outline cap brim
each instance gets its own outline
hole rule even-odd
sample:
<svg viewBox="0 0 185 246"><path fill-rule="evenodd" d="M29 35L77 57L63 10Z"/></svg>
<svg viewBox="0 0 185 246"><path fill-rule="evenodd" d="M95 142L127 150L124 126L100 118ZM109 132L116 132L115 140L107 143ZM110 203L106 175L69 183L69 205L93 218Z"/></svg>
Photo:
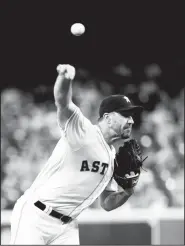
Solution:
<svg viewBox="0 0 185 246"><path fill-rule="evenodd" d="M124 115L133 114L141 113L142 112L144 108L141 106L131 106L128 108L124 108L117 110L117 112L123 115L124 117Z"/></svg>

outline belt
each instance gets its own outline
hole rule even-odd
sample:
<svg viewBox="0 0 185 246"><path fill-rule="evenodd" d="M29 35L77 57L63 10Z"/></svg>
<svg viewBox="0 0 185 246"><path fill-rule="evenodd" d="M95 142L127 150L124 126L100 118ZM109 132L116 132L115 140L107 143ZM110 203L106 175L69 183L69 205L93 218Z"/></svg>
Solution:
<svg viewBox="0 0 185 246"><path fill-rule="evenodd" d="M65 223L69 223L72 219L71 217L67 216L64 215L52 209L50 213L48 214L51 215L53 217L54 217L61 220L61 221ZM46 209L46 205L39 201L38 201L34 203L34 205L43 211Z"/></svg>

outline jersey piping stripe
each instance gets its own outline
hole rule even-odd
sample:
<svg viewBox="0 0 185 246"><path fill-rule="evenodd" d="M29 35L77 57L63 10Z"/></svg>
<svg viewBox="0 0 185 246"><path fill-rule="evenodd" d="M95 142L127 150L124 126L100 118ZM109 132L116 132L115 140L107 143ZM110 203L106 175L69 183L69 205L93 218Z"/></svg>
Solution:
<svg viewBox="0 0 185 246"><path fill-rule="evenodd" d="M23 214L23 210L27 201L23 201L25 202L23 204L20 212L20 216L18 220L18 225L16 229L15 236L14 234L14 239L12 243L15 243L17 237L20 224L20 220L21 220Z"/></svg>
<svg viewBox="0 0 185 246"><path fill-rule="evenodd" d="M86 199L84 199L84 201L75 208L74 209L68 216L72 216L70 215L80 206L89 198L90 198L90 197L96 190L100 185L104 179L106 175L107 171L108 172L108 168L106 173L105 173L103 177L98 184ZM99 131L99 129L97 129L98 131L98 133L102 141L102 142L106 149L108 153L109 157L109 162L111 165L112 166L111 158L108 148L108 146L106 146L105 142L103 138L103 137ZM84 207L80 213L85 209ZM80 215L78 214L75 218Z"/></svg>

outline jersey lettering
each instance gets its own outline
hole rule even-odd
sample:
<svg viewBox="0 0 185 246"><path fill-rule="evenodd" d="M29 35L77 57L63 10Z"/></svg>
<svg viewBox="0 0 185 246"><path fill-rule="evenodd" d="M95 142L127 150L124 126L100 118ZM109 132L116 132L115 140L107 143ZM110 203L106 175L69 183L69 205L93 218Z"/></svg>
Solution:
<svg viewBox="0 0 185 246"><path fill-rule="evenodd" d="M100 163L100 161L94 161L92 165L93 168L90 170L93 172L98 172Z"/></svg>
<svg viewBox="0 0 185 246"><path fill-rule="evenodd" d="M103 168L101 172L99 173L103 175L104 175L106 167L107 168L108 168L108 164L106 163L102 163Z"/></svg>
<svg viewBox="0 0 185 246"><path fill-rule="evenodd" d="M88 162L89 161L86 160L82 161L82 165L80 171L90 171L88 164Z"/></svg>
<svg viewBox="0 0 185 246"><path fill-rule="evenodd" d="M101 164L101 168L100 167L100 161L95 161L92 163L92 167L90 170L88 163L88 162L89 161L85 160L83 161L82 162L82 163L80 171L86 171L97 172L101 169L101 171L100 174L103 175L105 174L105 170L108 168L108 164L107 163L103 163Z"/></svg>

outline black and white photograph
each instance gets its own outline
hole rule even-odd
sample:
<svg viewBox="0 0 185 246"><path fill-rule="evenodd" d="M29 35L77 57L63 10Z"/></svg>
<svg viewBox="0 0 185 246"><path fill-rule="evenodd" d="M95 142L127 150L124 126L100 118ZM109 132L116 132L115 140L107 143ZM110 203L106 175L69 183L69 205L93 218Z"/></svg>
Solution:
<svg viewBox="0 0 185 246"><path fill-rule="evenodd" d="M9 1L1 1L1 126L1 245L184 245L184 84L185 80L184 33L184 16L183 1L128 1L124 0L96 1L66 1L62 0L48 1Z"/></svg>

